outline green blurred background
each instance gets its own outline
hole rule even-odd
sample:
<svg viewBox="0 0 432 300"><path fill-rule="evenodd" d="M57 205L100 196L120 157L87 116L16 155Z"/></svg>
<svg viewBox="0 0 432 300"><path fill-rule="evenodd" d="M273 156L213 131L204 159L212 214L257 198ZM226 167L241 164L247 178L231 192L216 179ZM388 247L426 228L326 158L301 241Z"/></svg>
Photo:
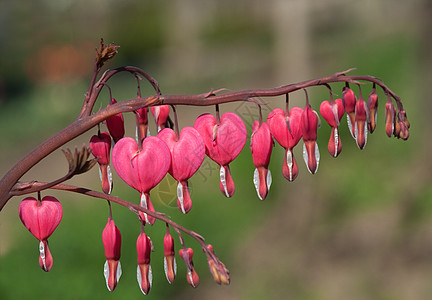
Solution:
<svg viewBox="0 0 432 300"><path fill-rule="evenodd" d="M194 262L201 279L201 285L195 290L186 284L184 264L178 261L178 276L173 286L168 285L163 272L163 223L147 229L156 249L152 256L153 286L148 298L163 299L432 299L432 201L429 115L431 107L427 86L431 86L432 6L429 0L303 1L299 0L235 1L198 0L172 1L109 1L95 0L23 1L1 0L0 5L0 176L35 146L67 125L78 115L91 74L94 52L101 37L120 46L119 53L108 66L137 65L159 80L163 94L201 93L220 88L232 90L271 87L327 75L353 67L357 68L356 74L369 74L379 77L402 98L412 126L408 142L388 138L384 131L384 95L379 91L378 125L363 151L358 150L343 121L341 128L343 151L335 160L326 151L329 129L324 122L318 137L321 154L320 170L313 176L308 173L301 157L301 146L295 152L301 172L294 183L286 182L281 173L283 151L277 144L272 156L273 185L266 201L258 201L252 181L254 169L248 145L231 167L237 190L233 198L227 200L219 191L217 166L209 159L191 181L193 210L184 217L175 206L175 183L167 177L151 194L155 207L171 216L173 220L203 235L231 271L231 286L217 286L209 274L205 257L195 242L186 236L187 245L195 249ZM135 243L140 227L135 216L125 208L114 206L113 215L123 237L122 254L123 275L115 292L108 293L103 276L104 255L101 236L108 214L106 202L82 196L52 191L64 206L63 220L49 241L55 264L48 274L39 269L37 242L22 225L18 217L19 198L12 198L0 214L0 299L143 299L136 281L136 256ZM67 165L60 151L56 151L25 176L23 180L53 180L65 174ZM136 83L132 76L122 74L110 82L114 97L120 100L136 97ZM249 130L258 113L254 105L234 104L221 106L222 111L234 111L242 117ZM212 112L213 108L179 107L180 126L192 125L195 118L203 112ZM95 167L90 173L71 179L71 184L99 189L98 171ZM140 196L115 176L114 195L137 202ZM309 89L312 104L317 111L320 101L329 98L325 87ZM273 107L285 107L282 97L267 100L266 115ZM72 148L87 142L95 129L66 145ZM304 106L304 94L300 92L291 95L293 105ZM127 113L127 135L134 136L133 115ZM108 104L108 93L104 90L95 108ZM334 84L334 90L340 97L342 85ZM150 95L152 90L146 85L143 93ZM367 96L371 87L365 86L362 93Z"/></svg>

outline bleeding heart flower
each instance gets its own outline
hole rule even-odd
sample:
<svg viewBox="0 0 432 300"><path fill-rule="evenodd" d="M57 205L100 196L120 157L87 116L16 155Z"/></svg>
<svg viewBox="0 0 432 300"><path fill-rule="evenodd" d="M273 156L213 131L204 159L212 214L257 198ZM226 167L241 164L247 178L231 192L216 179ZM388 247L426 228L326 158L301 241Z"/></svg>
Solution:
<svg viewBox="0 0 432 300"><path fill-rule="evenodd" d="M342 99L337 99L333 102L323 101L320 106L320 112L322 116L327 122L331 127L331 133L330 138L328 144L328 151L333 157L337 157L340 153L342 149L342 145L338 129L339 124L342 117L345 112L343 104Z"/></svg>
<svg viewBox="0 0 432 300"><path fill-rule="evenodd" d="M153 136L149 136L142 141L142 149L140 150L135 140L129 137L125 137L117 142L113 149L112 158L114 168L122 180L141 193L141 197L140 205L145 208L154 211L154 208L149 195L151 189L155 187L164 177L168 171L171 164L171 154L166 144L158 138ZM153 224L155 219L152 217L140 212L141 217L149 224Z"/></svg>
<svg viewBox="0 0 432 300"><path fill-rule="evenodd" d="M256 168L254 172L254 184L256 188L258 196L262 201L267 197L268 191L271 185L272 179L270 170L268 170L268 167L274 143L271 134L269 126L264 122L260 122L256 120L252 126L252 132L250 145L252 154L253 162Z"/></svg>
<svg viewBox="0 0 432 300"><path fill-rule="evenodd" d="M190 285L195 288L199 285L199 277L194 268L193 262L192 258L194 253L192 248L189 248L185 249L180 249L179 252L180 257L184 260L187 268L187 280Z"/></svg>
<svg viewBox="0 0 432 300"><path fill-rule="evenodd" d="M164 269L166 277L169 283L172 284L174 282L177 270L177 266L175 256L174 244L174 240L172 236L170 235L168 227L166 233L164 237Z"/></svg>
<svg viewBox="0 0 432 300"><path fill-rule="evenodd" d="M169 114L170 110L169 105L160 105L158 106L151 106L151 111L154 117L155 121L157 125L157 130L158 132L165 128L166 127L165 125L167 121Z"/></svg>
<svg viewBox="0 0 432 300"><path fill-rule="evenodd" d="M302 137L302 134L300 124L303 109L298 107L294 107L289 110L288 116L282 109L278 108L273 109L269 114L267 118L267 123L269 126L271 133L276 140L285 150L285 157L282 171L284 176L287 180L292 181L298 176L298 168L294 156L293 149L298 143Z"/></svg>
<svg viewBox="0 0 432 300"><path fill-rule="evenodd" d="M313 110L309 104L307 104L303 112L301 119L301 129L303 136L304 145L303 146L303 157L308 169L311 174L315 174L317 170L319 165L320 155L317 142L316 143L319 120L317 113Z"/></svg>
<svg viewBox="0 0 432 300"><path fill-rule="evenodd" d="M42 269L47 272L52 268L53 260L51 253L48 246L48 239L52 234L61 221L63 213L61 204L57 199L51 196L45 196L40 201L32 197L27 197L20 203L19 210L19 217L26 228L40 241L39 246L39 250L40 254L39 259L39 263Z"/></svg>
<svg viewBox="0 0 432 300"><path fill-rule="evenodd" d="M378 96L376 92L375 88L373 88L369 96L368 101L369 116L368 125L368 129L370 133L373 133L375 129L376 125L377 116L378 102Z"/></svg>
<svg viewBox="0 0 432 300"><path fill-rule="evenodd" d="M367 127L368 113L369 111L366 103L362 97L360 96L357 102L356 101L355 116L355 130L356 142L359 149L363 149L365 147L367 140L367 131L368 133Z"/></svg>
<svg viewBox="0 0 432 300"><path fill-rule="evenodd" d="M107 223L102 233L102 239L104 247L106 260L104 267L104 275L106 282L107 287L110 292L114 291L122 274L121 264L119 260L121 255L121 234L114 221L112 218L108 218Z"/></svg>
<svg viewBox="0 0 432 300"><path fill-rule="evenodd" d="M113 139L115 143L119 140L124 137L125 132L124 125L124 120L123 115L120 113L109 118L105 121L109 132ZM118 102L115 100L116 99L112 99L110 104L114 104Z"/></svg>
<svg viewBox="0 0 432 300"><path fill-rule="evenodd" d="M229 164L231 162L236 158L243 148L246 142L247 136L246 128L240 117L233 113L228 112L223 114L220 120L220 125L212 114L204 114L198 117L194 123L194 127L200 134L205 144L206 150L206 154L214 161L220 165L220 189L226 197L231 197L235 191L235 186L230 173Z"/></svg>
<svg viewBox="0 0 432 300"><path fill-rule="evenodd" d="M143 232L141 232L137 239L136 245L137 253L137 260L138 264L137 271L137 280L140 288L143 294L146 295L148 294L151 288L152 284L152 271L150 263L150 256L152 249L152 245L150 240L147 235Z"/></svg>
<svg viewBox="0 0 432 300"><path fill-rule="evenodd" d="M111 138L108 132L104 132L93 136L90 140L89 146L90 150L93 155L97 160L99 167L100 176L102 183L102 189L105 194L110 194L112 189L112 176L111 171L109 166L110 158L111 142Z"/></svg>
<svg viewBox="0 0 432 300"><path fill-rule="evenodd" d="M354 91L347 86L346 85L343 89L342 96L343 103L347 114L347 121L350 132L353 138L356 139L355 130L355 117L356 97Z"/></svg>
<svg viewBox="0 0 432 300"><path fill-rule="evenodd" d="M185 214L189 212L192 205L188 185L188 180L200 167L205 157L205 148L203 140L197 130L191 127L186 127L182 129L179 139L171 128L165 128L156 136L166 143L171 153L171 165L168 171L172 177L178 181L177 190L177 203L180 210Z"/></svg>

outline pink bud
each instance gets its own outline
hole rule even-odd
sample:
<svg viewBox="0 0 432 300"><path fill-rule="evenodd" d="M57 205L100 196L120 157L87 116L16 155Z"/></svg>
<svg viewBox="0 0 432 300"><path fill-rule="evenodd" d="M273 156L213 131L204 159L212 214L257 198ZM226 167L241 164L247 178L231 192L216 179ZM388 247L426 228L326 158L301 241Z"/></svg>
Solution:
<svg viewBox="0 0 432 300"><path fill-rule="evenodd" d="M107 223L102 233L102 239L105 251L106 262L104 268L104 274L106 281L107 287L109 291L114 291L122 274L121 265L119 261L121 254L121 235L119 230L115 224L114 220L109 217Z"/></svg>
<svg viewBox="0 0 432 300"><path fill-rule="evenodd" d="M143 294L147 295L152 285L152 272L150 264L150 256L152 248L151 242L147 235L142 231L138 237L136 244L137 252L137 260L138 264L137 271L137 277L138 283Z"/></svg>
<svg viewBox="0 0 432 300"><path fill-rule="evenodd" d="M177 190L177 201L179 209L184 213L186 213L190 211L192 204L187 181L200 167L205 157L205 148L203 140L197 130L191 127L186 127L181 130L180 137L177 137L175 132L169 128L165 128L156 136L166 143L171 153L171 163L169 171L172 177L178 181Z"/></svg>
<svg viewBox="0 0 432 300"><path fill-rule="evenodd" d="M184 249L180 249L179 252L180 257L184 260L187 268L187 280L190 285L195 288L199 285L199 277L194 268L192 257L193 258L193 248L187 248L186 250Z"/></svg>
<svg viewBox="0 0 432 300"><path fill-rule="evenodd" d="M176 274L176 268L177 270L175 255L174 244L174 240L172 236L170 235L169 231L167 231L164 237L164 268L166 277L169 283L171 284L174 282Z"/></svg>
<svg viewBox="0 0 432 300"><path fill-rule="evenodd" d="M273 109L269 114L267 118L267 123L273 136L280 145L285 148L285 153L284 162L282 170L284 176L287 180L292 181L298 176L298 168L294 157L293 150L294 146L296 146L302 137L302 134L300 124L303 109L298 107L294 107L289 110L288 116L282 109L278 108Z"/></svg>
<svg viewBox="0 0 432 300"><path fill-rule="evenodd" d="M163 129L164 129L169 115L170 109L168 105L161 105L157 106L151 106L151 111L154 117L155 121L157 125L158 132Z"/></svg>
<svg viewBox="0 0 432 300"><path fill-rule="evenodd" d="M53 259L48 246L48 239L61 221L63 213L61 204L57 199L51 196L46 196L40 201L32 197L27 197L20 203L19 210L19 216L22 222L27 229L40 241L39 246L40 257L39 258L39 263L42 269L47 272L52 268L53 263Z"/></svg>
<svg viewBox="0 0 432 300"><path fill-rule="evenodd" d="M217 124L216 118L210 114L204 114L198 117L194 123L194 127L200 134L204 142L206 149L206 154L214 161L220 165L220 191L227 197L231 197L235 191L235 186L231 176L229 165L239 154L246 143L247 135L246 127L240 117L233 113L228 112L223 114L220 120L220 124Z"/></svg>
<svg viewBox="0 0 432 300"><path fill-rule="evenodd" d="M375 87L371 92L368 99L369 118L368 125L368 129L370 133L373 133L375 129L376 125L377 114L378 104L378 95L376 94Z"/></svg>
<svg viewBox="0 0 432 300"><path fill-rule="evenodd" d="M120 113L106 119L106 125L110 134L114 140L115 143L123 137L125 133L124 124L124 120L123 115ZM112 99L111 104L113 104L117 103L116 99Z"/></svg>
<svg viewBox="0 0 432 300"><path fill-rule="evenodd" d="M105 194L110 194L112 187L112 177L110 169L108 165L110 161L111 139L110 135L106 132L103 132L98 135L94 135L91 139L89 145L90 150L94 157L98 159L98 163L100 168L100 175L102 183L102 189Z"/></svg>
<svg viewBox="0 0 432 300"><path fill-rule="evenodd" d="M256 168L254 174L254 183L259 197L262 201L267 197L268 191L270 187L272 179L271 177L271 173L268 169L269 164L272 151L274 145L269 126L264 122L255 121L252 126L252 133L250 145L252 154L253 162Z"/></svg>
<svg viewBox="0 0 432 300"><path fill-rule="evenodd" d="M342 94L342 98L345 109L346 113L347 111L347 116L348 126L353 137L354 138L356 138L355 133L355 111L356 97L354 91L348 87L344 87L343 90Z"/></svg>
<svg viewBox="0 0 432 300"><path fill-rule="evenodd" d="M386 110L386 118L385 116L386 123L385 130L388 137L391 137L394 131L395 125L395 109L391 100L387 101L385 106Z"/></svg>
<svg viewBox="0 0 432 300"><path fill-rule="evenodd" d="M228 285L230 282L230 278L228 269L225 266L219 259L215 260L214 258L207 254L208 264L210 272L216 282L216 283L220 284L222 283ZM207 244L207 249L211 251L210 252L214 254L213 246L211 244Z"/></svg>
<svg viewBox="0 0 432 300"><path fill-rule="evenodd" d="M315 174L318 168L320 156L318 146L316 142L317 136L318 121L319 121L317 114L311 107L310 105L306 105L301 118L301 128L303 136L304 145L303 150L303 157L308 169L311 174Z"/></svg>
<svg viewBox="0 0 432 300"><path fill-rule="evenodd" d="M367 105L363 98L360 97L358 101L356 102L355 117L355 130L356 142L359 148L363 149L366 144L367 140L367 116L368 110Z"/></svg>

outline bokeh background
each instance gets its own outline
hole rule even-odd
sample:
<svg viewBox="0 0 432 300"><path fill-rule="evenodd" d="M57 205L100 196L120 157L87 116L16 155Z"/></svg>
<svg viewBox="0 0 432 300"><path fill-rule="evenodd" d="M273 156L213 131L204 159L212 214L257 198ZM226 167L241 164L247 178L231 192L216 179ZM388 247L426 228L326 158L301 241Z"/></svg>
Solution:
<svg viewBox="0 0 432 300"><path fill-rule="evenodd" d="M301 158L301 147L295 151L301 173L294 183L286 182L281 173L283 150L276 144L270 165L274 182L266 201L258 201L252 181L254 169L248 145L231 167L237 190L233 198L227 199L219 192L217 166L208 159L191 181L193 209L186 217L175 207L175 183L167 177L151 194L155 206L181 224L203 235L231 271L231 286L217 286L209 274L205 257L195 242L186 236L187 245L195 249L194 262L201 279L201 285L195 290L186 284L184 264L178 259L178 276L173 286L168 285L163 272L163 223L147 229L157 251L152 254L153 286L148 298L157 299L432 299L432 210L430 113L432 6L429 0L368 0L346 1L277 0L225 1L207 0L149 1L57 0L21 1L1 0L0 5L0 169L1 176L35 146L67 125L78 115L91 74L95 50L101 37L120 46L119 53L108 66L137 65L159 80L163 93L196 94L219 88L233 90L270 87L324 76L353 67L355 74L369 74L379 77L402 98L411 124L410 139L406 142L386 137L384 130L384 95L379 91L378 125L362 152L358 149L344 121L341 127L343 151L337 159L331 158L326 149L330 129L324 122L318 137L322 160L317 174L310 176ZM122 255L123 275L115 292L108 293L103 276L104 255L101 236L109 212L105 201L53 191L63 204L65 217L49 241L55 262L52 270L46 274L38 267L38 243L22 225L18 217L19 198L13 198L0 213L0 299L143 299L136 281L136 256L135 243L140 227L135 216L125 208L114 206L113 215L123 237ZM22 179L52 181L66 173L67 164L60 151L55 151ZM136 97L136 82L132 76L122 74L110 82L114 97L120 100ZM253 104L222 105L221 111L234 111L242 117L249 130L258 113ZM192 125L198 115L214 108L179 107L180 126ZM71 184L99 189L98 171L95 167L90 173L71 179ZM139 195L115 176L114 194L137 203ZM309 88L312 104L317 110L321 101L329 98L326 87ZM65 146L72 148L87 143L95 129ZM273 107L284 107L284 97L267 100L266 115ZM298 92L291 95L293 105L304 106L304 93ZM134 137L133 114L126 114L127 134ZM108 104L108 93L104 90L95 108ZM342 84L334 84L334 92L340 96ZM152 94L150 87L143 85L143 93ZM367 96L371 87L365 86L362 93Z"/></svg>

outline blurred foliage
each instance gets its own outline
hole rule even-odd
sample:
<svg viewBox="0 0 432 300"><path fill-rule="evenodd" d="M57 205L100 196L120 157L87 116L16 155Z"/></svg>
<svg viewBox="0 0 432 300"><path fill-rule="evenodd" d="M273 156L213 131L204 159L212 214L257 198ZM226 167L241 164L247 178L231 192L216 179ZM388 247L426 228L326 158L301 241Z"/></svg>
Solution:
<svg viewBox="0 0 432 300"><path fill-rule="evenodd" d="M287 39L293 49L299 41L296 36L285 36L275 29L277 0L263 4L258 1L142 1L37 1L24 4L18 1L4 0L0 4L0 137L2 142L1 173L5 173L15 162L43 140L69 124L79 112L91 73L94 51L101 37L120 46L119 55L107 66L138 65L157 78L164 93L198 93L221 87L233 89L273 86L288 82L274 74L277 68L286 67L293 76L307 63L310 78L323 76L352 67L358 67L356 74L370 74L380 78L403 99L412 127L409 142L386 138L384 131L384 95L379 93L378 125L363 151L358 150L343 119L341 129L343 148L340 158L334 159L327 154L328 128L324 121L319 132L321 163L317 174L312 177L303 165L301 147L294 152L301 172L295 183L287 183L281 175L282 149L276 144L271 161L273 184L267 201L258 201L252 182L253 168L248 143L231 168L237 190L233 199L226 199L219 191L217 166L207 158L204 167L191 180L193 210L185 217L176 209L173 184L168 177L151 193L155 206L181 224L203 235L231 271L232 285L219 287L212 282L204 255L192 240L185 236L187 244L195 250L194 262L201 279L200 287L194 291L187 285L184 265L178 256L177 280L171 288L164 277L162 240L165 226L158 223L147 229L157 251L152 254L153 286L149 296L155 299L176 298L217 299L427 299L432 295L428 282L432 272L431 250L432 212L428 148L427 113L430 106L423 100L427 85L422 78L424 56L420 56L423 45L421 0L411 5L386 1L357 1L355 5L326 1L309 7L307 60L289 66L291 51L282 56L276 54L281 40ZM17 216L18 199L11 200L0 214L0 299L97 299L115 297L134 299L143 298L136 282L136 264L135 241L140 229L137 220L127 209L114 206L114 218L122 233L122 277L114 294L106 290L103 275L104 256L101 235L108 214L105 202L82 196L53 192L64 205L64 219L49 241L55 263L49 274L40 270L37 260L37 241L24 229ZM29 175L41 180L52 179L66 170L65 158L55 156ZM135 97L136 82L131 76L121 75L110 83L117 100ZM250 133L251 118L257 117L257 112L241 105L223 105L222 111L234 111L243 117ZM115 177L114 194L131 201L138 201L139 195ZM213 109L179 108L181 124L190 126L199 114ZM96 168L70 183L95 188L99 185ZM315 110L320 99L328 99L328 90L314 87L310 92ZM134 136L133 115L127 114L127 134ZM95 108L106 106L108 99L107 91L103 91ZM85 143L94 132L89 133L71 143L71 147ZM269 102L266 112L284 104L282 99ZM294 93L292 105L304 106ZM334 92L340 96L342 85L334 85ZM368 96L371 87L363 86L363 95ZM294 15L297 1L286 1L293 4ZM153 92L146 85L144 93Z"/></svg>

